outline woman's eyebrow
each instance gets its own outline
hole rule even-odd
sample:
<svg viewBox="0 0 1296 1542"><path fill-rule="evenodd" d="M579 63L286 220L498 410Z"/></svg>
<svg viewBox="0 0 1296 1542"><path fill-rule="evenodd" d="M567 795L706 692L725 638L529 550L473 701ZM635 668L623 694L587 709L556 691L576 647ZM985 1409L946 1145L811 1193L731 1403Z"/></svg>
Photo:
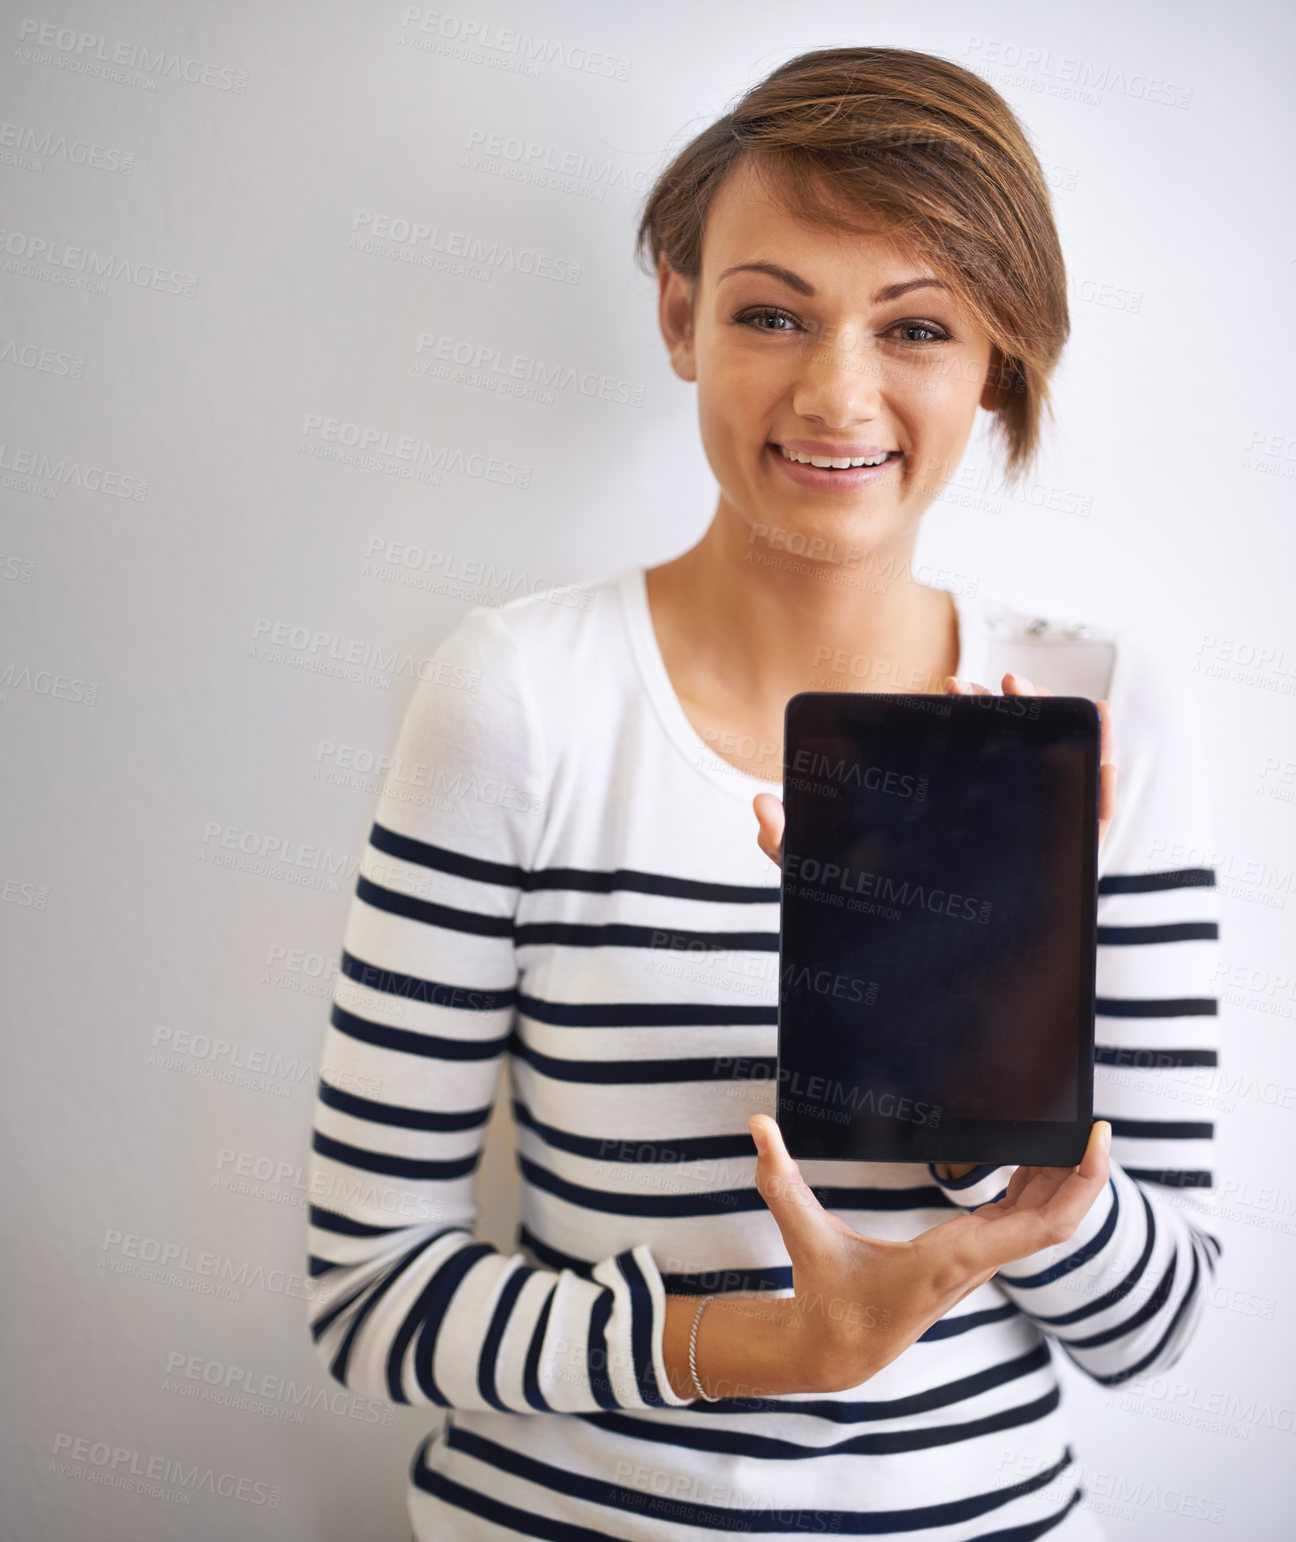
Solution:
<svg viewBox="0 0 1296 1542"><path fill-rule="evenodd" d="M815 287L795 272L774 263L762 261L754 261L730 266L723 270L717 280L717 285L729 276L741 272L752 271L767 274L807 297L813 297L816 292ZM933 287L941 289L945 287L938 278L929 277L918 277L884 286L872 296L872 303L879 304L898 298L911 290L923 287Z"/></svg>

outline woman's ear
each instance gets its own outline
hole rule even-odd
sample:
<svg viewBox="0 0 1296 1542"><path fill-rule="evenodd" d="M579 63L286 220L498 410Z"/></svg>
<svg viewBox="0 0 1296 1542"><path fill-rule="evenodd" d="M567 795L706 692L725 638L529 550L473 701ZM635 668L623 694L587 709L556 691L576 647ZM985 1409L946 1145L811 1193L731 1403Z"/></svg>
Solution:
<svg viewBox="0 0 1296 1542"><path fill-rule="evenodd" d="M659 260L659 323L674 371L683 381L696 382L696 367L693 332L695 282L674 270L664 253Z"/></svg>

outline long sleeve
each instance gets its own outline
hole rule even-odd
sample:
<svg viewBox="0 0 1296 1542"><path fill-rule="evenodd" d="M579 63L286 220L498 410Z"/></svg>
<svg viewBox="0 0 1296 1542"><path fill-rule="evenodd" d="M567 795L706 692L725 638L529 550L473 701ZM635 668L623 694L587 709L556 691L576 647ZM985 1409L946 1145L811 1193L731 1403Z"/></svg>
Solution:
<svg viewBox="0 0 1296 1542"><path fill-rule="evenodd" d="M1094 1115L1112 1122L1111 1179L1068 1242L1002 1267L995 1278L1019 1309L1051 1334L1089 1377L1104 1386L1164 1370L1179 1360L1198 1323L1222 1246L1211 1230L1216 1201L1209 1088L1203 1098L1203 1069L1218 1065L1219 898L1213 869L1214 821L1208 796L1201 729L1188 688L1140 635L1127 633L1120 640L1110 692L1118 782L1116 814L1100 853L1097 925ZM953 1202L970 1211L1002 1196L1014 1167L981 1166L955 1181L935 1179Z"/></svg>
<svg viewBox="0 0 1296 1542"><path fill-rule="evenodd" d="M421 673L387 768L348 912L330 1019L325 1031L310 1157L310 1332L331 1376L352 1391L388 1402L480 1410L583 1412L684 1404L667 1383L661 1349L666 1292L650 1251L643 1243L600 1260L586 1279L570 1270L538 1268L476 1240L473 1186L500 1072L509 1050L519 983L514 921L544 826L545 742L524 659L504 619L484 606L466 613Z"/></svg>

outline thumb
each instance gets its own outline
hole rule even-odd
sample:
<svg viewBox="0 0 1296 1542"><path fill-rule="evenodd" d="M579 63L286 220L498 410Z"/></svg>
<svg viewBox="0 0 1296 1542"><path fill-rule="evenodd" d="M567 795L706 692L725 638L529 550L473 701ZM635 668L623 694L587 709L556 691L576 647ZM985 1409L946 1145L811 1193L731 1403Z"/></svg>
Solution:
<svg viewBox="0 0 1296 1542"><path fill-rule="evenodd" d="M771 793L761 792L754 795L753 806L758 822L757 843L760 848L776 865L781 866L782 846L785 823L785 812L783 802Z"/></svg>
<svg viewBox="0 0 1296 1542"><path fill-rule="evenodd" d="M801 1174L798 1164L788 1153L776 1121L768 1115L758 1114L749 1118L749 1129L759 1152L755 1177L756 1187L775 1219L790 1257L795 1260L814 1251L823 1241L823 1224L826 1212Z"/></svg>

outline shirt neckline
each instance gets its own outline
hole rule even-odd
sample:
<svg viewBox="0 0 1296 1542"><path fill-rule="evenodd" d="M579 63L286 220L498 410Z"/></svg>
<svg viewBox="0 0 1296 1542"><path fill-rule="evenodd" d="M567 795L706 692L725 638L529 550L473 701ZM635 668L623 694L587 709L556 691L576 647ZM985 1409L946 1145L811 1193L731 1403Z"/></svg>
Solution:
<svg viewBox="0 0 1296 1542"><path fill-rule="evenodd" d="M717 756L693 726L676 694L657 641L646 590L646 566L630 565L616 573L616 583L632 651L643 683L664 731L696 772L728 793L749 802L756 793L766 791L782 797L782 778L771 781L751 775ZM984 656L976 600L949 589L957 614L959 653L955 673L995 688L979 678Z"/></svg>

